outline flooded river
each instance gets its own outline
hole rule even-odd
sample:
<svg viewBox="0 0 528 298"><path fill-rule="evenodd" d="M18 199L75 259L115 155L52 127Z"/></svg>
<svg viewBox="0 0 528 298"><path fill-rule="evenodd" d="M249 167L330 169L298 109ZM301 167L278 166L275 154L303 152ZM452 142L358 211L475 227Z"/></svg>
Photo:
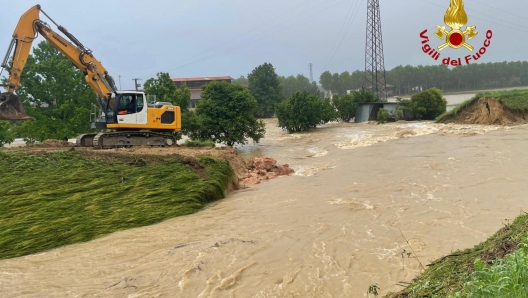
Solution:
<svg viewBox="0 0 528 298"><path fill-rule="evenodd" d="M0 261L0 291L4 297L339 297L365 297L369 285L378 284L383 294L401 289L397 282L408 282L420 272L420 266L457 249L472 247L496 232L505 222L528 210L526 174L528 163L528 126L509 128L489 126L446 125L427 122L393 123L385 125L363 124L329 124L311 132L288 135L277 128L275 120L268 120L268 134L261 144L239 148L245 157L272 156L281 164L286 162L297 172L293 176L274 179L236 192L196 214L172 219L156 225L119 232L88 243L73 245L35 255Z"/></svg>

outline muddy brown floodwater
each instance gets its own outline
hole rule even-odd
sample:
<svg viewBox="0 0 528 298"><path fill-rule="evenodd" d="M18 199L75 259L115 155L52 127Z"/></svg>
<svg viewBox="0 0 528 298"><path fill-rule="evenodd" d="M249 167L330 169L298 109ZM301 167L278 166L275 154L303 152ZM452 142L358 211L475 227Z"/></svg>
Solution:
<svg viewBox="0 0 528 298"><path fill-rule="evenodd" d="M287 163L298 172L294 176L279 178L239 191L195 214L168 220L160 224L118 232L91 242L64 247L40 254L0 261L0 291L4 297L320 297L365 297L369 285L378 283L383 294L401 289L396 283L410 280L420 272L419 261L401 252L412 250L423 265L454 250L470 247L486 239L502 226L506 219L512 219L528 208L526 174L528 166L528 126L508 127L435 124L429 122L395 123L384 125L360 124L329 124L312 132L288 135L280 131L273 120L268 120L268 135L257 145L246 146L240 150L246 158L265 155L275 157L279 163Z"/></svg>

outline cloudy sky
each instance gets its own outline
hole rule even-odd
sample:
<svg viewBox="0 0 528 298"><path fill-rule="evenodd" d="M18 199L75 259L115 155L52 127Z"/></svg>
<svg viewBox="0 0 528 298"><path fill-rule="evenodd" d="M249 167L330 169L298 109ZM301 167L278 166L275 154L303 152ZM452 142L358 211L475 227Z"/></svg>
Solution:
<svg viewBox="0 0 528 298"><path fill-rule="evenodd" d="M159 71L169 72L172 77L215 76L229 75L235 78L250 73L253 68L265 62L273 63L279 75L309 74L308 64L313 63L314 79L318 81L320 73L326 70L333 72L363 70L367 0L203 0L185 1L163 0L93 0L89 1L55 0L4 0L0 12L0 55L4 55L14 29L21 15L38 2L44 11L59 24L65 27L90 49L116 79L121 76L122 89L133 89L133 78L149 79ZM434 36L436 25L444 26L443 17L450 0L380 0L386 70L399 65L439 64L421 51L420 33L427 28L432 47L436 47L443 42ZM479 62L528 60L528 0L510 0L499 2L492 0L464 0L469 26L475 25L479 34L468 42L478 50L484 43L486 30L492 30L493 35L490 46ZM470 54L466 49L447 49L441 51L442 58L449 56L458 58Z"/></svg>

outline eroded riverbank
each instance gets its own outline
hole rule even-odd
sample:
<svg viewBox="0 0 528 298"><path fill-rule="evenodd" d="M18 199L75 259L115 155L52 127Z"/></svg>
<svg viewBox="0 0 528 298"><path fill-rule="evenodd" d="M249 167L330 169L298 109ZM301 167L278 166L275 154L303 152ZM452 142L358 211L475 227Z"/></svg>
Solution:
<svg viewBox="0 0 528 298"><path fill-rule="evenodd" d="M370 284L378 283L383 293L402 289L395 283L412 279L420 271L416 259L405 257L403 264L401 252L410 248L400 232L407 238L418 258L424 264L459 248L471 247L494 233L507 217L511 219L528 207L523 196L528 190L523 173L528 161L523 154L527 149L526 136L528 126L509 128L500 127L422 123L395 123L387 125L355 124L331 124L312 132L292 135L283 134L270 119L266 138L259 145L242 148L242 156L272 156L296 170L296 176L275 179L237 192L198 213L169 220L160 224L116 233L88 243L74 245L35 255L0 262L0 288L6 296L39 297L55 296L66 297L364 297Z"/></svg>

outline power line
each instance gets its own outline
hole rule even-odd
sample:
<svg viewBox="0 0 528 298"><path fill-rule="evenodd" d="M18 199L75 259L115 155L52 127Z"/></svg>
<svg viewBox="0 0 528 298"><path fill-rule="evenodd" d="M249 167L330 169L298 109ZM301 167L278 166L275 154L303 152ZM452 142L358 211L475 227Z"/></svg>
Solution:
<svg viewBox="0 0 528 298"><path fill-rule="evenodd" d="M343 36L343 37L338 45L338 46L332 57L325 67L325 69L328 65L333 59L336 53L338 52L342 45L344 40L345 40L346 36L348 36L348 32L349 32L362 4L364 0L361 0L361 1L357 7L355 13L353 17L350 21L346 30Z"/></svg>
<svg viewBox="0 0 528 298"><path fill-rule="evenodd" d="M347 0L342 0L332 5L328 6L324 9L321 10L302 19L301 19L297 22L293 23L278 30L265 35L252 41L246 42L243 44L246 46L255 42L261 40L265 37L269 36L282 31L310 17L312 17L317 14L320 14L325 11ZM201 62L217 56L221 53L227 52L241 48L239 43L233 47L225 49L212 55L199 59L193 61L179 66L171 69L172 70L181 68L194 63L197 62ZM268 29L264 32L269 31Z"/></svg>
<svg viewBox="0 0 528 298"><path fill-rule="evenodd" d="M250 33L256 29L264 27L261 25L266 25L282 16L309 2L314 0L307 0L303 2L282 13L260 25L258 25L247 31L241 34L246 35ZM198 57L213 50L220 48L223 45L228 44L234 40L235 40L241 37L237 35L237 37L230 39L199 54L190 57L180 61L175 65L180 65L180 64L193 58ZM323 0L323 1L311 8L299 14L292 18L291 18L284 22L277 24L281 25L301 15L326 2L331 0ZM261 34L270 30L277 26L276 25L262 32L257 34Z"/></svg>
<svg viewBox="0 0 528 298"><path fill-rule="evenodd" d="M513 29L527 33L528 33L528 30L522 30L521 28L517 27L513 27L498 23L490 21L491 20L481 18L473 15L469 15L469 14L467 15L477 19L482 20L495 24L503 26L509 28ZM441 5L431 2L430 2L426 0L421 0L421 1L434 5L441 7L445 7L446 6ZM470 9L468 10L473 10L471 9Z"/></svg>
<svg viewBox="0 0 528 298"><path fill-rule="evenodd" d="M214 47L212 47L207 50L202 52L202 53L192 56L181 61L177 64L176 65L188 60L199 56L219 47L219 46L227 44L232 41L235 40L241 36L237 36L221 44ZM267 21L263 24L267 24L270 22L291 11L308 2L313 1L311 0L307 0L303 2L286 11ZM262 28L262 25L258 25L260 26L256 26L249 30L241 34L243 35L247 34L253 31L258 28Z"/></svg>
<svg viewBox="0 0 528 298"><path fill-rule="evenodd" d="M358 0L352 2L348 11L345 19L342 26L341 27L336 39L332 47L332 50L334 50L339 40L339 38L346 27L349 19L353 14L353 9L357 3Z"/></svg>
<svg viewBox="0 0 528 298"><path fill-rule="evenodd" d="M502 12L508 13L509 14L523 19L528 20L528 18L527 17L518 15L501 9L484 3L474 0L470 0L485 6L498 10Z"/></svg>
<svg viewBox="0 0 528 298"><path fill-rule="evenodd" d="M348 27L350 24L349 19L353 18L355 5L356 6L358 4L358 0L352 2L350 8L338 34L331 51L332 51L332 55L328 62L327 62L323 68L324 69L326 69L328 65L333 59L339 48L339 45L336 49L336 45L341 44L341 43L344 39L346 35L346 34L341 37L341 33L343 33L347 31Z"/></svg>

